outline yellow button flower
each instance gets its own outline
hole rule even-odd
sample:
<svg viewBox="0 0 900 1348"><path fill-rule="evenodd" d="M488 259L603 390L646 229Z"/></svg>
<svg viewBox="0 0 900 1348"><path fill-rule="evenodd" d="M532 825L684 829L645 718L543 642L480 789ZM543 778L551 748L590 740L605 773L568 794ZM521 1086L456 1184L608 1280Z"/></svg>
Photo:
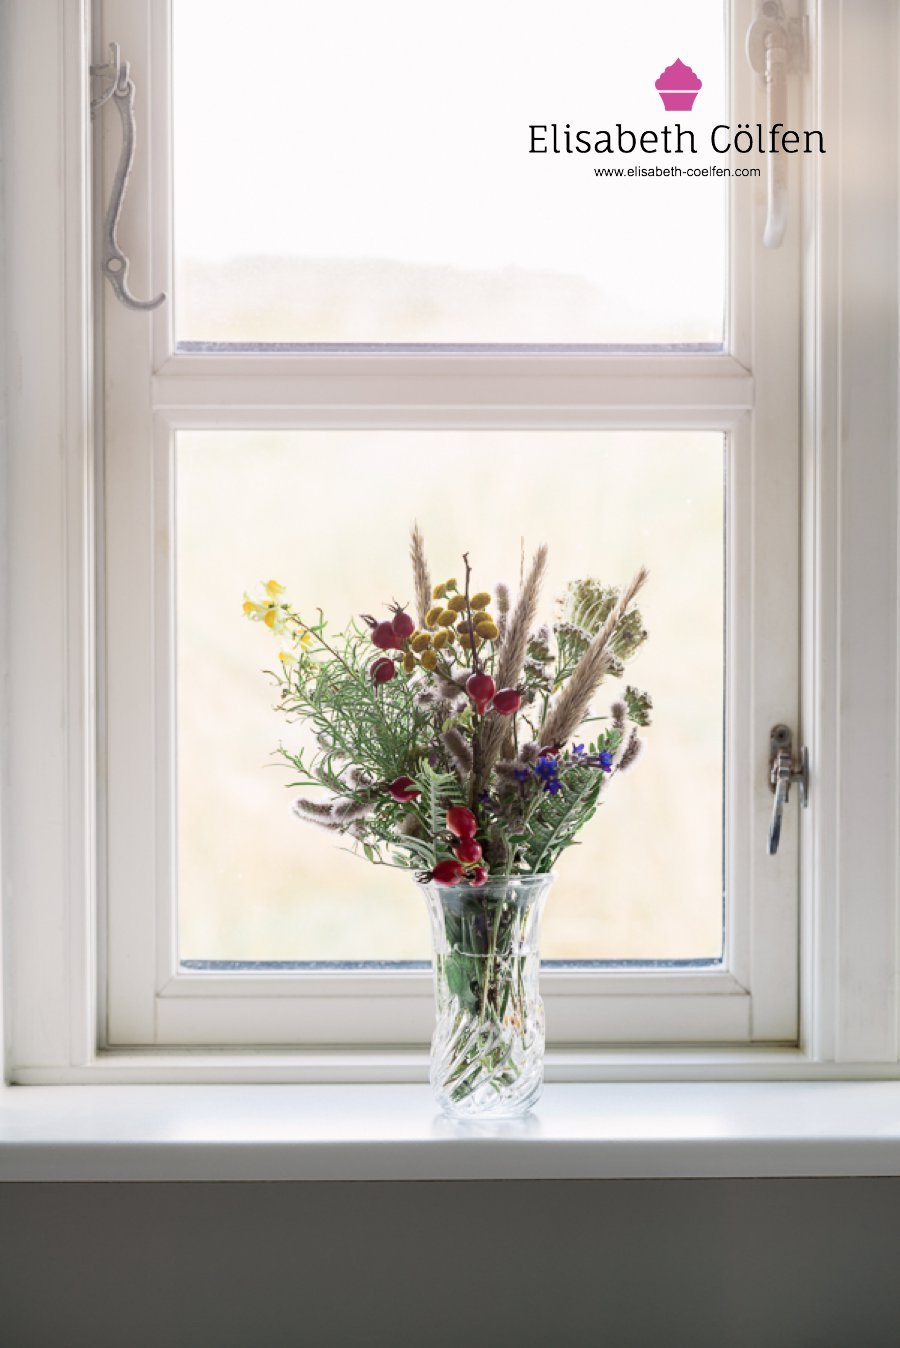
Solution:
<svg viewBox="0 0 900 1348"><path fill-rule="evenodd" d="M422 667L429 671L433 671L436 667L438 662L438 656L434 650L427 650L420 656Z"/></svg>
<svg viewBox="0 0 900 1348"><path fill-rule="evenodd" d="M478 592L471 597L471 605L473 610L480 610L485 608L491 603L491 595L487 592Z"/></svg>
<svg viewBox="0 0 900 1348"><path fill-rule="evenodd" d="M440 616L443 610L441 605L436 605L429 609L425 617L425 623L427 627L432 628L436 627Z"/></svg>
<svg viewBox="0 0 900 1348"><path fill-rule="evenodd" d="M447 601L447 608L458 613L464 611L467 606L465 596L458 593Z"/></svg>
<svg viewBox="0 0 900 1348"><path fill-rule="evenodd" d="M432 640L434 649L439 650L444 648L451 644L453 637L453 633L445 628L436 632Z"/></svg>
<svg viewBox="0 0 900 1348"><path fill-rule="evenodd" d="M492 620L485 619L475 625L475 630L478 637L492 641L496 639L499 634L499 630Z"/></svg>

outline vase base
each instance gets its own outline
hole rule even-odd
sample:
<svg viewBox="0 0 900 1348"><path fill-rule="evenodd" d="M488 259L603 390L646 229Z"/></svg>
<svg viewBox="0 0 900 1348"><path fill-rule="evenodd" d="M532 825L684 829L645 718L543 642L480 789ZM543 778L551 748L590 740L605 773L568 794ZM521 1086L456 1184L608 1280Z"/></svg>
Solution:
<svg viewBox="0 0 900 1348"><path fill-rule="evenodd" d="M495 1120L499 1121L519 1119L530 1113L539 1100L543 1089L543 1082L528 1097L516 1102L498 1102L494 1105L483 1105L476 1101L468 1101L457 1104L436 1093L436 1098L442 1114L455 1122L478 1122Z"/></svg>

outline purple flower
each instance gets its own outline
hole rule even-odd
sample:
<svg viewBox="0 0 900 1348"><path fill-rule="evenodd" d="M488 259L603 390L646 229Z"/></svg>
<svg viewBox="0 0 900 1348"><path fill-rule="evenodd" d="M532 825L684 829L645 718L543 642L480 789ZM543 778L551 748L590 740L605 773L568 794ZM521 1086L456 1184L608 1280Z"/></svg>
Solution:
<svg viewBox="0 0 900 1348"><path fill-rule="evenodd" d="M597 757L597 763L599 767L603 772L608 773L612 770L613 756L610 751L604 750L599 753Z"/></svg>
<svg viewBox="0 0 900 1348"><path fill-rule="evenodd" d="M517 782L523 783L528 779L529 773L528 768L518 768L513 771Z"/></svg>
<svg viewBox="0 0 900 1348"><path fill-rule="evenodd" d="M550 755L546 755L538 758L534 771L545 783L555 778L558 774L558 764L556 758Z"/></svg>
<svg viewBox="0 0 900 1348"><path fill-rule="evenodd" d="M552 795L556 795L562 788L560 781L556 778L554 778L545 782L545 789Z"/></svg>

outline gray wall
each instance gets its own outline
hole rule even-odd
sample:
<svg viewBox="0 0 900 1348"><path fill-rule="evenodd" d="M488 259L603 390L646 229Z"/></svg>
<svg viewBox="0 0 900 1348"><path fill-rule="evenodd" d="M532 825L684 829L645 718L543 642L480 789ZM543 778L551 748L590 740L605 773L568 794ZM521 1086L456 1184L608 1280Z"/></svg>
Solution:
<svg viewBox="0 0 900 1348"><path fill-rule="evenodd" d="M896 1348L900 1341L900 1179L598 1182L0 1185L0 1344L7 1348L278 1348L282 1345L388 1348L565 1348L595 1344L610 1348Z"/></svg>

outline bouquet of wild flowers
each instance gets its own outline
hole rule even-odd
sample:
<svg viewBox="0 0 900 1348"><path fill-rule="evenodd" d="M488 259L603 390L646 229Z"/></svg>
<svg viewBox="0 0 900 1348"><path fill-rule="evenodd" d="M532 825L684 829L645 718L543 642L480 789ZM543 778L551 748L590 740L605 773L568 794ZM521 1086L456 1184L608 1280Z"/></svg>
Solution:
<svg viewBox="0 0 900 1348"><path fill-rule="evenodd" d="M590 578L570 583L553 626L537 624L546 548L538 549L514 605L504 584L491 591L474 587L467 554L463 576L432 586L418 528L412 535L415 612L394 603L379 617L365 614L332 634L321 611L309 622L287 602L281 584L269 580L260 599L245 597L244 613L279 635L278 708L312 729L314 749L278 750L299 775L293 784L325 791L293 801L296 815L344 836L371 861L410 869L425 888L435 944L434 974L438 1016L432 1044L431 1082L448 1114L518 1114L531 1106L541 1089L544 1036L537 930L553 863L595 812L609 781L632 764L640 751L638 728L649 724L650 696L628 685L604 718L589 714L592 699L606 676L622 677L625 665L647 638L634 599L647 577L643 569L621 593Z"/></svg>
<svg viewBox="0 0 900 1348"><path fill-rule="evenodd" d="M591 702L606 676L619 677L648 636L634 601L647 576L643 568L622 592L590 578L573 581L560 601L555 623L538 625L539 598L547 554L543 546L536 553L513 605L505 584L491 592L474 586L467 554L463 575L432 586L418 527L411 546L415 595L414 612L392 603L380 618L365 613L334 634L320 611L312 621L291 607L280 584L269 580L259 599L245 598L244 614L268 627L280 638L278 710L312 727L315 749L278 750L299 774L292 786L324 788L324 794L298 797L292 808L299 817L345 836L369 861L406 867L441 885L483 887L491 877L547 873L594 813L611 779L634 763L642 745L637 730L649 723L650 697L628 685L604 718L590 715Z"/></svg>

